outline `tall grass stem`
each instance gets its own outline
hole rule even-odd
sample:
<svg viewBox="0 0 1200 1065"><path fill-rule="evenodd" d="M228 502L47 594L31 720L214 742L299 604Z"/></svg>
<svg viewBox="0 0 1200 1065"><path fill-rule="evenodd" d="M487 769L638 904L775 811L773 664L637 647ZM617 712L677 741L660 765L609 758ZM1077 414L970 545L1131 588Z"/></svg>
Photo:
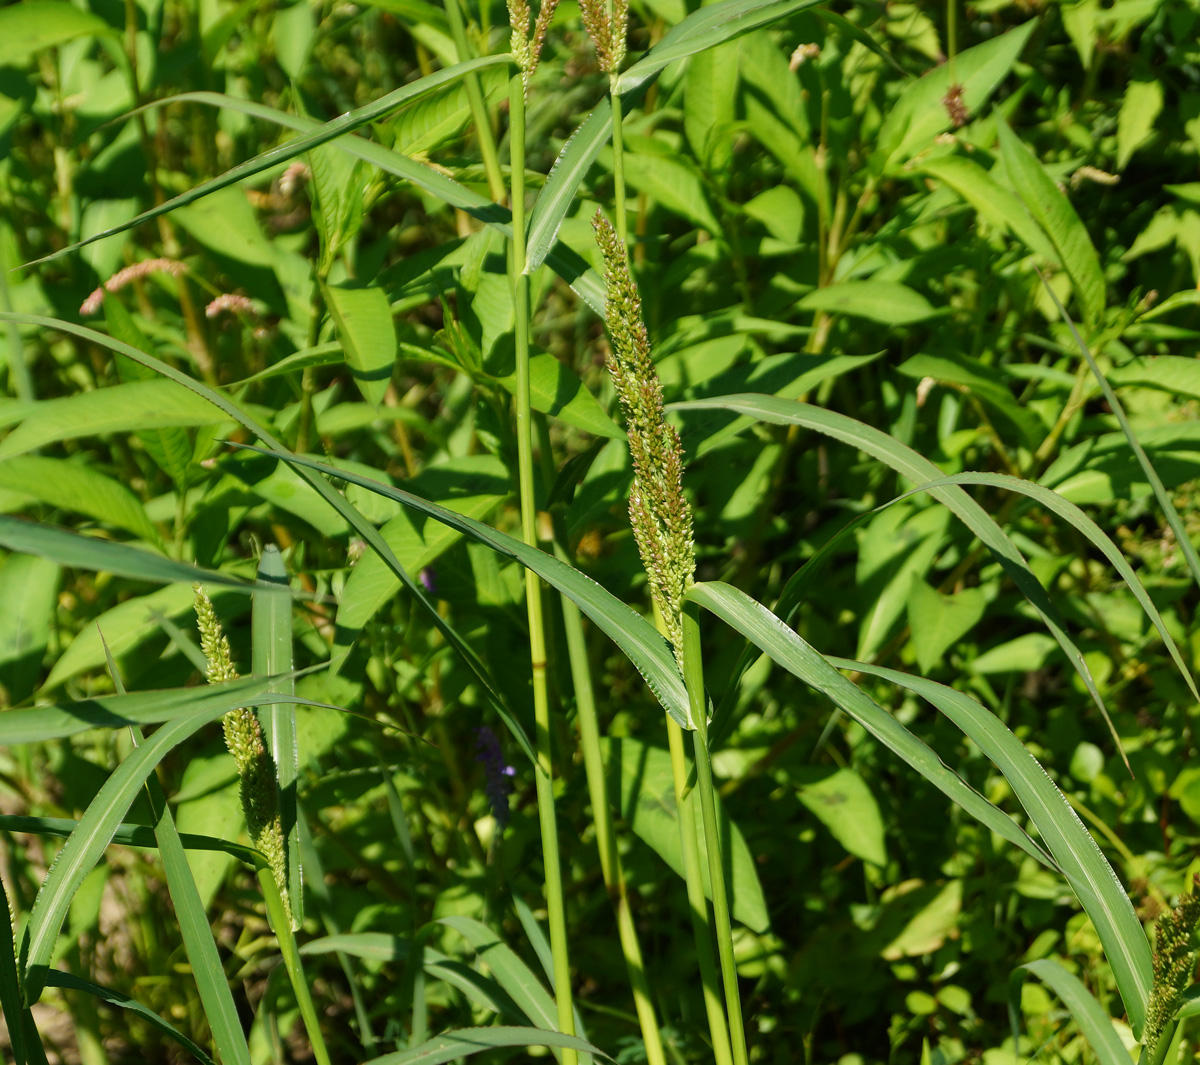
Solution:
<svg viewBox="0 0 1200 1065"><path fill-rule="evenodd" d="M734 1065L747 1065L747 1051L734 956L725 874L707 739L707 715L697 605L688 603L682 616L684 678L688 693L691 716L697 728L692 732L697 776L697 785L704 823L712 896L715 931L719 952Z"/></svg>
<svg viewBox="0 0 1200 1065"><path fill-rule="evenodd" d="M496 203L502 203L505 196L505 186L494 135L478 75L473 72L465 76L464 81L469 106L476 129L481 158L487 178L490 196ZM460 0L445 0L445 10L459 62L465 62L473 58L466 35Z"/></svg>
<svg viewBox="0 0 1200 1065"><path fill-rule="evenodd" d="M530 639L537 758L536 785L540 828L542 836L549 931L554 964L556 1005L560 1032L575 1034L566 924L553 789L553 768L548 691L545 629L540 578L530 569L524 570ZM530 396L528 279L525 274L526 244L524 189L525 161L525 92L523 76L517 75L510 80L510 123L512 239L511 262L515 318L516 393L515 398L519 489L522 535L527 545L537 547L532 435L533 429ZM562 1065L577 1065L577 1051L566 1047L562 1051Z"/></svg>

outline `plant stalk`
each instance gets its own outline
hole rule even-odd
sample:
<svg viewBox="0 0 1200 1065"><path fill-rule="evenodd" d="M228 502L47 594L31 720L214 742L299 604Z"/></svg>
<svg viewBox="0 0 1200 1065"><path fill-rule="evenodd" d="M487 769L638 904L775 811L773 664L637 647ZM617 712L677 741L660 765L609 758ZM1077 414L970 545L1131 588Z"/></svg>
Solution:
<svg viewBox="0 0 1200 1065"><path fill-rule="evenodd" d="M564 901L553 791L552 757L542 592L539 578L531 569L525 569L535 720L535 743L538 760L535 776L544 861L547 911L555 980L555 991L559 1028L565 1034L575 1033ZM511 199L513 234L510 264L515 308L516 414L519 492L523 541L530 546L537 546L530 392L529 346L529 281L525 274L526 246L524 188L525 160L525 94L523 77L519 74L510 80L510 139ZM577 1065L577 1054L573 1049L563 1048L562 1065Z"/></svg>
<svg viewBox="0 0 1200 1065"><path fill-rule="evenodd" d="M478 75L473 72L465 76L464 81L469 105L476 128L480 151L488 183L490 196L494 202L503 203L506 192L495 139ZM445 0L445 8L451 33L460 62L465 62L472 58L465 31L462 12L459 6L459 0Z"/></svg>
<svg viewBox="0 0 1200 1065"><path fill-rule="evenodd" d="M726 1007L735 1065L747 1065L748 1058L733 949L731 926L707 737L707 707L705 697L697 606L688 603L682 616L684 678L688 693L690 714L696 726L692 734L697 772L697 786L701 802L709 867L716 935L720 957Z"/></svg>

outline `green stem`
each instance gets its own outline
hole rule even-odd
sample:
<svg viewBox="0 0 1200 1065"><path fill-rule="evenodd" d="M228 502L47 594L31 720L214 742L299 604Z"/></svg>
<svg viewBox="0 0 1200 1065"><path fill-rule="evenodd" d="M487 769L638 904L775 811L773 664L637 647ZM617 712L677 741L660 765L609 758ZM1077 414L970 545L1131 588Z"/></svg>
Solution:
<svg viewBox="0 0 1200 1065"><path fill-rule="evenodd" d="M623 171L623 120L620 96L616 90L614 77L611 99L612 119L613 126L612 139L614 158L613 164L615 225L620 241L628 247L627 230L626 193Z"/></svg>
<svg viewBox="0 0 1200 1065"><path fill-rule="evenodd" d="M575 1034L564 902L553 791L552 759L543 604L540 580L532 570L526 569L525 578L529 630L538 764L535 776L544 860L547 911L555 978L555 989L559 1029L566 1034ZM526 246L524 187L525 163L525 105L523 77L519 74L510 80L510 104L511 200L513 233L511 263L515 312L516 426L522 535L526 544L537 547L530 393L529 347L529 302L528 279L525 274ZM575 1050L563 1048L562 1065L577 1065Z"/></svg>
<svg viewBox="0 0 1200 1065"><path fill-rule="evenodd" d="M696 726L693 735L698 787L704 822L716 933L735 1065L747 1065L748 1059L734 956L731 927L707 738L707 707L705 699L697 606L687 604L682 617L684 677L689 697L689 712Z"/></svg>
<svg viewBox="0 0 1200 1065"><path fill-rule="evenodd" d="M481 156L487 177L490 196L494 202L502 203L505 196L505 187L497 149L478 75L474 72L465 76L464 80L470 109L476 127ZM445 0L445 8L450 29L457 53L458 62L467 62L471 57L462 15L458 0Z"/></svg>
<svg viewBox="0 0 1200 1065"><path fill-rule="evenodd" d="M705 1005L713 1047L715 1065L733 1065L733 1060L726 1017L720 999L719 981L708 922L708 907L701 874L694 806L687 782L688 774L682 728L672 719L666 717L675 795L679 819L689 909L692 921Z"/></svg>
<svg viewBox="0 0 1200 1065"><path fill-rule="evenodd" d="M256 873L265 902L269 919L274 929L287 974L289 978L314 1055L318 1065L332 1065L321 1033L316 1012L303 971L288 912L269 864L265 859L256 865Z"/></svg>
<svg viewBox="0 0 1200 1065"><path fill-rule="evenodd" d="M628 973L638 1021L645 1046L648 1065L666 1065L665 1053L649 987L616 839L601 748L598 717L581 613L574 601L564 594L561 603L568 656L574 689L581 744L603 879L617 920L619 939ZM568 551L565 525L561 513L552 512L555 556L573 566L574 560ZM550 446L548 427L545 418L538 418L539 439L547 484L554 467L549 460Z"/></svg>

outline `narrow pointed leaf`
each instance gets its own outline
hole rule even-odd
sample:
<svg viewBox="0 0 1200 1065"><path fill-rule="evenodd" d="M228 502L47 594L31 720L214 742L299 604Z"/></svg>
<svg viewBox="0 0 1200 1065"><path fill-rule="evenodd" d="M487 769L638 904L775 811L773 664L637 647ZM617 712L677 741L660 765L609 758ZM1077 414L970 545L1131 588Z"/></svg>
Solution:
<svg viewBox="0 0 1200 1065"><path fill-rule="evenodd" d="M527 240L527 260L525 272L531 274L543 263L557 241L557 236L563 221L575 200L575 195L600 151L612 135L612 112L610 100L604 97L564 145L539 194L531 212Z"/></svg>
<svg viewBox="0 0 1200 1065"><path fill-rule="evenodd" d="M0 815L0 830L68 838L78 826L78 821L73 819L20 815ZM261 854L252 848L217 837L188 833L176 833L184 850L224 852L238 858L253 868L262 860ZM155 829L146 825L121 823L114 831L110 844L143 849L158 849L159 845Z"/></svg>
<svg viewBox="0 0 1200 1065"><path fill-rule="evenodd" d="M916 485L943 479L943 471L925 457L881 431L842 414L796 401L765 395L741 394L671 404L669 410L729 410L767 422L799 425L851 445L880 460ZM1120 749L1120 743L1094 679L1077 645L1065 631L1065 624L1046 591L1015 544L981 505L956 484L932 489L931 495L950 509L990 551L1051 632L1089 692Z"/></svg>
<svg viewBox="0 0 1200 1065"><path fill-rule="evenodd" d="M0 881L0 904L3 908L0 914L0 1010L9 1034L10 1048L15 1065L26 1065L26 1053L22 1017L22 1006L20 982L14 950L14 929L6 891Z"/></svg>
<svg viewBox="0 0 1200 1065"><path fill-rule="evenodd" d="M58 970L50 970L47 974L46 985L55 987L85 992L100 1000L137 1015L168 1038L180 1045L205 1065L214 1065L213 1059L198 1045L145 1005L128 996L69 973Z"/></svg>
<svg viewBox="0 0 1200 1065"><path fill-rule="evenodd" d="M1101 1065L1130 1065L1130 1056L1115 1029L1113 1022L1081 980L1055 960L1047 958L1034 961L1020 967L1035 975L1053 990L1067 1007L1092 1049Z"/></svg>
<svg viewBox="0 0 1200 1065"><path fill-rule="evenodd" d="M735 588L719 582L706 582L693 585L687 597L717 615L780 665L822 693L935 786L983 824L1049 868L1058 869L1054 860L1002 811L988 801L942 762L938 755L848 679L769 610Z"/></svg>
<svg viewBox="0 0 1200 1065"><path fill-rule="evenodd" d="M494 1048L538 1046L573 1049L611 1060L601 1050L584 1040L577 1037L535 1028L496 1026L479 1028L455 1030L444 1033L414 1048L370 1059L365 1065L439 1065Z"/></svg>
<svg viewBox="0 0 1200 1065"><path fill-rule="evenodd" d="M568 596L615 642L638 669L661 704L682 727L688 728L687 697L669 644L648 621L583 573L554 557L470 518L448 510L397 488L377 482L353 472L334 468L305 456L283 455L284 460L298 467L316 470L361 486L427 515L531 569L560 592Z"/></svg>

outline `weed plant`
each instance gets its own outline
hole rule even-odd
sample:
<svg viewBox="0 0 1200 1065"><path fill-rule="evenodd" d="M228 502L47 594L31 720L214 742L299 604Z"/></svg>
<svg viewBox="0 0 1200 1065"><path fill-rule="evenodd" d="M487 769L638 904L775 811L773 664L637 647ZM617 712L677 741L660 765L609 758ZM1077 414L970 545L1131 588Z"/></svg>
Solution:
<svg viewBox="0 0 1200 1065"><path fill-rule="evenodd" d="M1196 625L1200 258L1200 9L1186 0L817 5L813 0L545 0L258 4L216 0L19 0L0 9L0 319L4 324L0 457L0 827L10 951L0 949L4 1053L16 1063L153 1061L430 1063L468 1059L684 1063L1027 1062L1171 1065L1195 1058L1200 782L1194 738Z"/></svg>

